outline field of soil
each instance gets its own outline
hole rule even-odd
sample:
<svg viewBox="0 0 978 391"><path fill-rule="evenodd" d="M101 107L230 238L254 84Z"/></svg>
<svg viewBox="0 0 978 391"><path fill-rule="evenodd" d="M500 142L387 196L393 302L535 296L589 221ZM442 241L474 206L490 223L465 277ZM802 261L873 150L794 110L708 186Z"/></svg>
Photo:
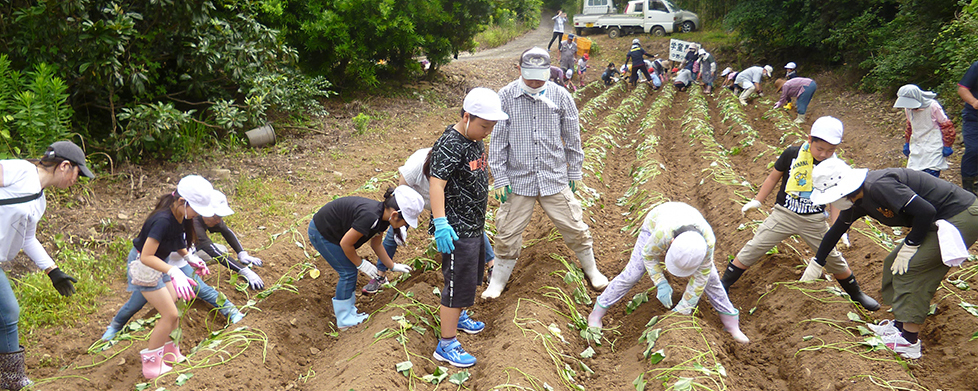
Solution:
<svg viewBox="0 0 978 391"><path fill-rule="evenodd" d="M978 322L960 303L978 303L978 294L946 282L933 301L937 308L922 330L923 359L908 361L871 345L858 329L860 322L890 319L889 306L870 314L838 294L836 281L797 282L812 251L800 240L789 239L753 268L731 289L731 300L742 311L741 327L752 343L743 345L732 340L705 299L691 317L672 314L654 298L627 313L628 300L654 287L647 278L607 313L601 345L585 341L574 321L587 316L599 292L589 288L574 300L575 283L564 280L575 258L538 207L525 234L526 247L504 293L496 300L477 299L470 313L488 325L483 333L458 337L479 363L466 371L450 367L438 385L441 364L430 357L438 337L436 290L442 288L439 257L426 254L431 237L423 230L410 231L408 245L399 249L395 261L427 266L372 296L358 293L368 279L360 275L356 305L372 316L363 326L337 333L331 303L337 276L308 243L306 232L311 215L334 197L354 194L380 199L386 186L396 184L396 170L414 150L431 146L446 125L456 122L464 91L477 85L498 89L517 77L514 55L471 59L449 64L437 81L408 86L393 94L327 102L330 114L314 132L280 129L280 142L264 149L201 156L192 163L116 167L73 195L80 201L69 207L50 201L40 237L47 247L58 232L77 244L134 236L158 195L172 191L179 177L197 172L228 194L236 214L228 219L247 249L267 263L258 272L272 288L260 294L234 286L226 270L207 280L248 313L241 323L225 328L225 319L197 302L187 310L181 326L189 363L145 386L137 352L145 347L148 330L138 330L104 350L95 343L126 298L123 261L101 309L74 327L43 329L26 336L28 372L41 389L60 390L184 390L633 390L636 379L646 390L687 389L738 390L967 390L978 384L978 342L972 341ZM611 278L624 268L635 241L635 230L649 208L666 200L687 202L701 211L717 235L716 264L719 269L744 245L775 202L772 194L760 210L741 215L740 207L753 196L782 149L802 142L813 119L830 114L845 122L845 139L837 154L863 168L902 166L903 116L890 108L891 98L852 92L847 82L831 74L809 75L820 83L804 126L793 125L794 113L771 109L775 100L769 93L743 109L726 89L707 95L697 86L686 92L594 83L605 63L620 64L632 37L593 36L602 51L591 60L590 84L576 93L586 157L585 181L591 190L582 193L600 270ZM882 259L888 252L880 242L897 238L892 230L859 222L850 233L852 247L841 249L866 292L879 300ZM977 285L974 261L948 275ZM668 39L642 37L651 52L666 54ZM956 144L952 167L943 177L957 184L961 146ZM661 350L665 358L655 364L643 354L658 332L652 351ZM364 128L355 127L352 118L362 113L374 119ZM957 111L957 97L944 97L943 106ZM687 280L668 277L678 295ZM156 312L146 308L137 318L152 319ZM309 274L314 267L323 273L316 279ZM365 245L360 255L375 257ZM490 200L490 213L499 206Z"/></svg>

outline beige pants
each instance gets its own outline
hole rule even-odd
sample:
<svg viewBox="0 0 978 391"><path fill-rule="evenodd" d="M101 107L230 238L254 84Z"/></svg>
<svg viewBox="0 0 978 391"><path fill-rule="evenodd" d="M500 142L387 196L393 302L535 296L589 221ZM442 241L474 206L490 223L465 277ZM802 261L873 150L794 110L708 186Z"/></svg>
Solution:
<svg viewBox="0 0 978 391"><path fill-rule="evenodd" d="M772 248L792 235L799 235L808 245L813 252L817 252L824 234L828 231L829 227L822 213L803 215L795 213L780 205L775 205L771 213L759 227L755 235L740 251L737 255L738 261L747 266L753 265ZM849 267L839 251L833 249L826 259L825 269L828 273L837 274L844 272Z"/></svg>
<svg viewBox="0 0 978 391"><path fill-rule="evenodd" d="M522 234L528 225L533 214L534 205L538 202L546 214L554 224L564 239L569 248L576 253L592 249L593 240L588 226L583 220L583 208L568 186L555 195L531 197L511 194L508 200L501 205L496 216L497 232L495 239L495 252L497 258L508 259L517 259L521 253L523 239Z"/></svg>

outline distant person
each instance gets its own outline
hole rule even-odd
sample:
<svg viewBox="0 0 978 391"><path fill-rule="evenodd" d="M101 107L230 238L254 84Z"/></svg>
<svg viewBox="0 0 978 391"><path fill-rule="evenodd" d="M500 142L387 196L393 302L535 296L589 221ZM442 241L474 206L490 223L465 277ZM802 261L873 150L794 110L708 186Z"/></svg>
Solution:
<svg viewBox="0 0 978 391"><path fill-rule="evenodd" d="M621 73L616 67L614 63L609 63L607 68L603 72L601 77L603 82L604 82L605 86L609 86L613 83L616 83L621 75Z"/></svg>
<svg viewBox="0 0 978 391"><path fill-rule="evenodd" d="M794 122L800 124L804 123L806 118L807 109L817 88L817 85L814 80L807 78L797 77L790 80L779 79L775 81L776 92L780 92L780 97L773 107L778 108L790 102L792 98L796 98L797 115Z"/></svg>
<svg viewBox="0 0 978 391"><path fill-rule="evenodd" d="M731 67L726 67L722 73L721 71L721 76L723 80L721 87L726 88L737 94L737 86L735 82L735 79L738 73L733 71Z"/></svg>
<svg viewBox="0 0 978 391"><path fill-rule="evenodd" d="M622 272L614 278L602 294L596 299L594 308L587 318L589 327L603 328L603 317L609 308L621 300L647 271L656 289L656 297L664 307L680 314L690 315L697 306L702 295L706 294L708 300L717 312L725 330L738 342L748 343L749 339L739 329L739 311L731 302L720 281L714 261L715 236L711 227L696 208L682 202L666 202L653 208L644 219L641 230L632 251L630 259ZM665 275L665 270L676 277L689 279L681 300L674 306L672 289Z"/></svg>
<svg viewBox="0 0 978 391"><path fill-rule="evenodd" d="M798 77L796 70L797 66L798 65L794 62L789 62L785 65L786 75L786 80L791 80L797 77Z"/></svg>
<svg viewBox="0 0 978 391"><path fill-rule="evenodd" d="M633 39L631 47L629 51L626 55L626 64L630 62L631 64L630 77L629 81L633 88L636 86L638 78L638 72L641 72L647 81L648 82L652 80L651 76L644 60L645 57L654 57L653 55L648 53L641 47L639 39Z"/></svg>
<svg viewBox="0 0 978 391"><path fill-rule="evenodd" d="M21 250L50 278L55 289L63 296L71 296L75 291L74 284L77 280L60 269L36 237L37 225L46 210L45 189L54 188L66 189L75 184L79 175L94 178L86 163L85 153L72 141L59 141L50 145L39 160L0 160L0 225L0 262L12 261ZM0 268L0 360L0 389L19 390L32 384L26 373L24 347L20 345L18 323L21 310L6 273ZM31 309L37 311L48 311L44 309Z"/></svg>
<svg viewBox="0 0 978 391"><path fill-rule="evenodd" d="M586 83L585 76L588 66L589 54L585 53L578 61L577 66L577 73L579 77L579 85L582 89Z"/></svg>
<svg viewBox="0 0 978 391"><path fill-rule="evenodd" d="M962 117L962 134L965 147L965 151L961 161L962 188L975 194L975 183L978 178L978 96L978 61L975 61L968 69L958 84L957 92L964 102L964 106L961 113Z"/></svg>
<svg viewBox="0 0 978 391"><path fill-rule="evenodd" d="M687 69L694 73L695 73L693 68L695 63L699 57L698 53L699 45L694 43L688 46L683 59L679 66L680 69Z"/></svg>
<svg viewBox="0 0 978 391"><path fill-rule="evenodd" d="M763 67L757 66L752 66L739 73L736 77L735 82L743 91L739 98L741 105L746 106L748 103L747 99L755 92L757 92L759 96L763 94L762 88L760 84L764 76L770 78L773 68L769 65Z"/></svg>
<svg viewBox="0 0 978 391"><path fill-rule="evenodd" d="M698 75L698 80L702 81L705 86L704 93L709 94L711 93L715 79L716 71L716 62L714 56L701 48L698 52L699 55L700 71Z"/></svg>
<svg viewBox="0 0 978 391"><path fill-rule="evenodd" d="M551 39L548 45L548 51L551 50L552 45L554 41L557 41L559 47L560 40L564 33L564 24L567 20L566 14L560 9L557 14L551 19L554 21L553 34Z"/></svg>
<svg viewBox="0 0 978 391"><path fill-rule="evenodd" d="M562 87L565 87L564 71L560 67L551 65L550 68L549 81L550 81Z"/></svg>
<svg viewBox="0 0 978 391"><path fill-rule="evenodd" d="M935 294L952 266L959 266L969 255L967 250L978 238L978 202L975 195L948 182L919 171L906 168L889 168L880 170L854 169L838 158L831 158L824 161L813 169L814 189L810 198L814 204L828 204L843 211L823 238L814 260L820 265L825 265L827 257L843 234L858 220L867 215L884 225L892 227L911 227L902 243L898 243L882 262L881 296L885 304L891 304L894 321L867 326L879 336L887 347L905 358L916 359L921 357L921 344L919 333L931 310L930 306Z"/></svg>
<svg viewBox="0 0 978 391"><path fill-rule="evenodd" d="M679 71L673 79L673 84L676 89L680 91L686 91L693 82L693 73L688 69L684 68L679 70Z"/></svg>
<svg viewBox="0 0 978 391"><path fill-rule="evenodd" d="M893 107L903 109L907 118L903 154L908 157L907 168L923 171L936 177L940 177L941 171L948 169L947 157L953 153L952 146L956 136L956 132L953 122L948 119L942 107L936 100L936 93L922 90L917 86L912 84L908 84L901 87L897 93L897 99Z"/></svg>
<svg viewBox="0 0 978 391"><path fill-rule="evenodd" d="M574 34L568 34L568 38L560 43L560 66L564 71L565 75L565 79L570 79L573 74L578 47L576 42L576 38Z"/></svg>

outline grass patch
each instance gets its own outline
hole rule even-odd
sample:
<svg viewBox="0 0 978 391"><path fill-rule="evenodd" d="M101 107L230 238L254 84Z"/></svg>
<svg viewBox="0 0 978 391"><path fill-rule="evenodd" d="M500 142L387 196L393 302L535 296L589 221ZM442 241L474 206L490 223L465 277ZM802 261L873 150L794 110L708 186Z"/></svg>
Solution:
<svg viewBox="0 0 978 391"><path fill-rule="evenodd" d="M525 33L532 28L521 22L508 24L491 26L484 31L476 35L474 39L479 49L488 49L498 47L509 42Z"/></svg>

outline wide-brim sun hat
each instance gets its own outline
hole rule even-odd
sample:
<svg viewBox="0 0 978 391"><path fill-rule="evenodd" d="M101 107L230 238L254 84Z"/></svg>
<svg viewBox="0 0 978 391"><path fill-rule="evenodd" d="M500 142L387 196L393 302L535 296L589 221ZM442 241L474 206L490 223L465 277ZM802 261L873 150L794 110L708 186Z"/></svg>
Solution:
<svg viewBox="0 0 978 391"><path fill-rule="evenodd" d="M463 110L470 114L488 121L496 121L505 120L509 118L508 114L501 109L501 101L496 92L488 88L478 87L471 90L466 96L463 101Z"/></svg>
<svg viewBox="0 0 978 391"><path fill-rule="evenodd" d="M708 252L708 246L705 239L702 234L696 231L688 231L682 233L674 238L667 251L665 257L666 270L671 274L677 277L689 277L703 264Z"/></svg>
<svg viewBox="0 0 978 391"><path fill-rule="evenodd" d="M398 205L400 214L405 221L413 228L417 228L418 224L418 219L424 208L424 199L417 191L410 187L405 185L400 185L395 190L393 194Z"/></svg>
<svg viewBox="0 0 978 391"><path fill-rule="evenodd" d="M815 166L812 172L813 188L810 199L814 204L821 205L825 205L830 204L858 190L862 185L868 173L868 169L856 169L852 168L841 159L834 157L825 160Z"/></svg>
<svg viewBox="0 0 978 391"><path fill-rule="evenodd" d="M897 108L914 109L924 107L925 105L929 107L931 102L936 96L936 94L930 91L925 91L921 89L916 85L912 84L908 84L903 86L898 90L897 95L898 97L893 107Z"/></svg>
<svg viewBox="0 0 978 391"><path fill-rule="evenodd" d="M214 190L212 184L204 178L198 175L189 175L182 178L177 185L177 193L186 200L191 208L198 214L204 217L214 216L215 212L211 205L211 195Z"/></svg>
<svg viewBox="0 0 978 391"><path fill-rule="evenodd" d="M533 47L522 54L520 66L521 76L525 79L530 80L545 81L549 80L550 74L551 59L549 53L544 49L537 47Z"/></svg>
<svg viewBox="0 0 978 391"><path fill-rule="evenodd" d="M230 207L226 195L220 191L215 189L211 194L211 198L210 205L213 209L215 215L222 217L228 216L234 214L234 212Z"/></svg>

